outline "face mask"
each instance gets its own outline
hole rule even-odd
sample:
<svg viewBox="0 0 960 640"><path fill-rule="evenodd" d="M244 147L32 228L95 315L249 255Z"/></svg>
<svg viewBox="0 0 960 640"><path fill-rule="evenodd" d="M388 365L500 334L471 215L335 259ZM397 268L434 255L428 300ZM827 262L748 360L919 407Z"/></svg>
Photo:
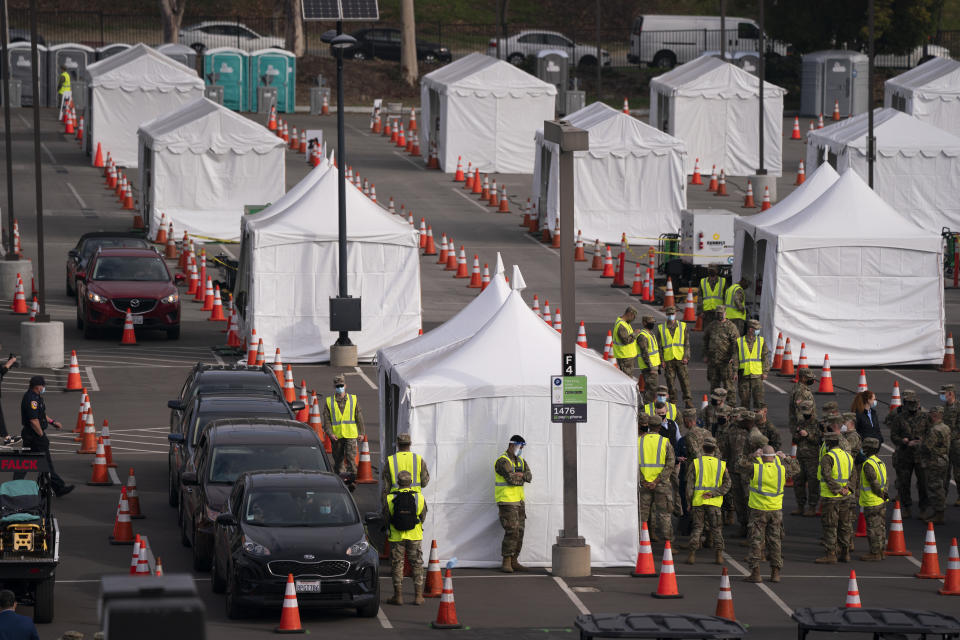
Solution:
<svg viewBox="0 0 960 640"><path fill-rule="evenodd" d="M946 396L944 393L940 393L939 396L940 401L945 403L946 401Z"/></svg>
<svg viewBox="0 0 960 640"><path fill-rule="evenodd" d="M756 337L757 336L759 335L759 330L755 329L753 329L752 331L751 329L751 334Z"/></svg>
<svg viewBox="0 0 960 640"><path fill-rule="evenodd" d="M908 405L907 408L910 413L916 413L918 409L918 405L914 404L910 405Z"/></svg>
<svg viewBox="0 0 960 640"><path fill-rule="evenodd" d="M331 506L325 505L321 505L319 508L319 512L322 514L330 514L332 510Z"/></svg>
<svg viewBox="0 0 960 640"><path fill-rule="evenodd" d="M877 399L875 397L871 402L871 407L876 407L878 403Z"/></svg>
<svg viewBox="0 0 960 640"><path fill-rule="evenodd" d="M716 406L718 405L718 401L716 400L711 400L711 405Z"/></svg>
<svg viewBox="0 0 960 640"><path fill-rule="evenodd" d="M41 395L45 393L45 386L44 386L40 388L39 392Z"/></svg>
<svg viewBox="0 0 960 640"><path fill-rule="evenodd" d="M664 404L667 400L667 396L663 395L659 395L656 397L657 401L664 402Z"/></svg>
<svg viewBox="0 0 960 640"><path fill-rule="evenodd" d="M803 416L805 420L809 420L812 416L812 414L808 413L804 413Z"/></svg>
<svg viewBox="0 0 960 640"><path fill-rule="evenodd" d="M335 390L338 395L342 395L345 391L345 386L337 386L336 385Z"/></svg>
<svg viewBox="0 0 960 640"><path fill-rule="evenodd" d="M676 316L675 314L668 314L667 316L667 320L670 322L672 322L675 320Z"/></svg>

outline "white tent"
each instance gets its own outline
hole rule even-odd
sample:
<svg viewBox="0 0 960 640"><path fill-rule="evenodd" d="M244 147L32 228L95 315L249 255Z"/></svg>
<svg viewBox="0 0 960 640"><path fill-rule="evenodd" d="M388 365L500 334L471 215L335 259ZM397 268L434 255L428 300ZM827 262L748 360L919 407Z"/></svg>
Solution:
<svg viewBox="0 0 960 640"><path fill-rule="evenodd" d="M260 213L244 216L237 300L244 336L254 327L270 353L279 346L284 362L320 362L329 360L329 348L338 336L329 330L329 298L338 295L338 207L337 170L325 160L284 196ZM421 324L419 257L417 234L407 223L391 215L349 184L346 190L348 286L350 295L361 298L362 331L350 333L361 360L370 361L379 348L416 337Z"/></svg>
<svg viewBox="0 0 960 640"><path fill-rule="evenodd" d="M567 122L589 132L589 150L574 152L575 228L582 231L585 238L617 243L625 232L629 238L657 239L661 233L674 232L680 227L680 211L686 207L686 183L684 165L686 150L683 142L605 104L596 102L566 117ZM542 223L554 231L559 210L559 150L557 144L545 141L542 128L537 130L532 199L538 203Z"/></svg>
<svg viewBox="0 0 960 640"><path fill-rule="evenodd" d="M422 454L431 472L431 482L423 492L430 506L426 526L443 544L445 554L458 557L463 567L491 567L499 564L502 533L493 496L493 464L512 435L519 432L528 444L524 454L533 471L533 482L526 487L526 531L520 560L533 566L551 565L551 547L562 524L562 430L550 421L550 377L557 374L561 338L526 306L518 291L513 291L478 332L433 355L393 366L389 382L397 387L398 405L396 433L409 432L418 452ZM637 511L636 384L589 349L578 348L578 373L588 378L588 422L577 427L579 464L578 485L580 531L590 545L594 566L629 565L637 550ZM484 302L494 307L496 297ZM585 469L601 470L590 474Z"/></svg>
<svg viewBox="0 0 960 640"><path fill-rule="evenodd" d="M141 209L148 224L150 237L155 237L163 213L174 224L175 232L234 241L240 238L240 221L245 205L270 203L283 195L285 186L285 147L283 141L264 127L205 98L201 98L159 118L143 124L138 130Z"/></svg>
<svg viewBox="0 0 960 640"><path fill-rule="evenodd" d="M420 144L425 161L429 158L430 140L436 143L440 166L447 173L455 172L458 156L483 172L516 173L532 173L533 167L534 132L555 115L556 88L509 63L483 54L472 53L423 76L421 84L421 107Z"/></svg>
<svg viewBox="0 0 960 640"><path fill-rule="evenodd" d="M86 72L89 92L87 126L86 132L93 162L97 145L101 143L104 159L108 151L119 166L137 168L138 148L137 131L140 124L167 114L185 104L203 97L204 84L195 71L141 43L88 66Z"/></svg>
<svg viewBox="0 0 960 640"><path fill-rule="evenodd" d="M898 212L921 227L939 230L943 227L960 230L960 156L960 138L894 109L877 109L874 113L874 134L876 138L876 159L874 165L874 187L877 193ZM806 167L811 168L827 160L841 173L851 167L866 181L868 172L866 144L869 115L865 113L807 134Z"/></svg>
<svg viewBox="0 0 960 640"><path fill-rule="evenodd" d="M960 62L948 58L934 57L926 62L886 81L884 85L884 106L895 108L960 137Z"/></svg>
<svg viewBox="0 0 960 640"><path fill-rule="evenodd" d="M650 80L650 124L684 141L687 147L686 174L693 174L695 160L699 159L702 169L708 170L715 164L718 172L723 168L728 176L754 175L759 165L759 81L756 76L732 64L711 56L702 56ZM782 133L784 88L764 82L764 166L769 174L779 176L782 172Z"/></svg>
<svg viewBox="0 0 960 640"><path fill-rule="evenodd" d="M757 242L767 242L760 309L763 332L769 343L779 332L797 342L804 341L810 363L820 363L827 353L833 366L859 367L883 365L930 364L942 362L944 339L944 305L941 240L939 229L923 229L898 213L872 190L854 171L849 169L812 204L777 224L757 228Z"/></svg>

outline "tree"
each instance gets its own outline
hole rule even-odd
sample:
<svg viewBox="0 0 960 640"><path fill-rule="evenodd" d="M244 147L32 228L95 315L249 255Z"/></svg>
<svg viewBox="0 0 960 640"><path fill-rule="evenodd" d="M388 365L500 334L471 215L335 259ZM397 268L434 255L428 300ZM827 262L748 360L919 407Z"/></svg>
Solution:
<svg viewBox="0 0 960 640"><path fill-rule="evenodd" d="M404 81L411 87L415 85L419 75L418 70L415 29L414 0L402 0L401 7L401 24L402 28L401 39L401 72Z"/></svg>
<svg viewBox="0 0 960 640"><path fill-rule="evenodd" d="M302 0L284 0L285 16L285 32L286 48L298 57L302 57L306 51L303 16L302 9Z"/></svg>
<svg viewBox="0 0 960 640"><path fill-rule="evenodd" d="M178 43L179 32L185 9L186 4L186 0L159 0L163 24L163 35L164 43Z"/></svg>

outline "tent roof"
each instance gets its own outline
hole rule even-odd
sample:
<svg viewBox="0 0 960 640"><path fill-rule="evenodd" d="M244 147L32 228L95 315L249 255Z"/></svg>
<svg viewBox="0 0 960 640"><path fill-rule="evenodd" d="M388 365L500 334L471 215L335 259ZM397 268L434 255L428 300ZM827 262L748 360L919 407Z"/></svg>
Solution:
<svg viewBox="0 0 960 640"><path fill-rule="evenodd" d="M759 81L757 77L735 65L712 56L705 55L697 58L651 80L651 87L668 94L678 96L712 98L743 98L759 96ZM784 95L787 90L765 81L764 86L764 98Z"/></svg>
<svg viewBox="0 0 960 640"><path fill-rule="evenodd" d="M951 59L935 57L920 65L886 81L884 86L908 93L915 93L929 97L942 97L946 99L960 99L960 62Z"/></svg>
<svg viewBox="0 0 960 640"><path fill-rule="evenodd" d="M146 90L166 92L172 90L184 92L203 88L204 84L194 70L141 43L88 66L86 70L91 87L100 86L111 89L120 89L125 91Z"/></svg>
<svg viewBox="0 0 960 640"><path fill-rule="evenodd" d="M933 252L941 251L941 239L939 231L932 231L921 228L898 213L868 186L852 168L846 170L835 183L810 205L778 224L757 228L758 236L778 241L779 252L816 248L841 247L882 247Z"/></svg>
<svg viewBox="0 0 960 640"><path fill-rule="evenodd" d="M514 397L550 397L549 378L558 374L557 356L561 353L560 334L547 325L528 308L518 291L513 291L484 326L461 344L415 368L405 380L409 400L412 407L473 398ZM578 373L588 378L588 399L634 406L636 401L636 383L591 350L578 347Z"/></svg>
<svg viewBox="0 0 960 640"><path fill-rule="evenodd" d="M686 152L685 142L659 130L634 117L617 110L601 102L595 102L569 115L565 118L570 124L589 131L589 154L595 157L610 155L646 155L652 153L659 155L675 151ZM543 129L537 129L536 136L538 141L543 141Z"/></svg>
<svg viewBox="0 0 960 640"><path fill-rule="evenodd" d="M305 186L298 185L284 196L261 212L243 217L244 229L256 235L255 247L260 247L311 242L336 242L338 238L338 169L323 162L304 178ZM372 201L354 186L348 183L346 187L346 201L348 224L348 241L419 247L417 232L406 222L391 214Z"/></svg>
<svg viewBox="0 0 960 640"><path fill-rule="evenodd" d="M474 95L480 97L491 95L499 98L508 95L512 97L551 95L556 95L556 88L551 84L545 82L509 63L481 53L472 53L425 75L422 79L423 84L444 94L454 93L461 96Z"/></svg>
<svg viewBox="0 0 960 640"><path fill-rule="evenodd" d="M885 157L904 156L908 157L920 154L926 157L933 157L943 154L950 156L960 156L960 138L952 134L902 112L891 108L878 109L874 110L874 134L876 138L877 153ZM868 113L862 113L851 118L808 133L808 145L829 147L834 153L838 153L845 147L852 147L862 153L866 153L866 141L868 129Z"/></svg>
<svg viewBox="0 0 960 640"><path fill-rule="evenodd" d="M791 217L811 204L839 179L839 175L829 163L823 163L806 178L803 184L765 212L747 216L736 216L735 221L735 227L743 228L752 233L757 228L775 225Z"/></svg>
<svg viewBox="0 0 960 640"><path fill-rule="evenodd" d="M206 98L200 98L172 112L141 125L138 132L154 151L168 151L175 154L188 153L201 154L211 151L218 154L230 153L245 154L252 151L258 154L264 154L284 144L282 140L269 132L266 128Z"/></svg>

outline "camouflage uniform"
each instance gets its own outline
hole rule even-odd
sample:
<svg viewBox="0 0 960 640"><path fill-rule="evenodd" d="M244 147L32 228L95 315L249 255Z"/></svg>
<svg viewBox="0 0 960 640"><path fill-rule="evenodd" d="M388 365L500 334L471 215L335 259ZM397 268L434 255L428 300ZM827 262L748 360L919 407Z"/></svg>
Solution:
<svg viewBox="0 0 960 640"><path fill-rule="evenodd" d="M670 399L678 400L682 396L686 407L692 407L692 399L687 367L690 353L689 333L691 329L684 323L676 320L671 328L669 322L663 323L658 326L657 338L663 365L663 371ZM681 327L682 339L682 356L678 359L666 359L665 354L665 346L666 332L678 331ZM664 310L668 314L677 312L675 307L669 307ZM679 387L680 394L677 393Z"/></svg>
<svg viewBox="0 0 960 640"><path fill-rule="evenodd" d="M419 539L403 539L405 532L396 530L391 523L395 498L400 492L413 492L422 507L418 514L420 525L425 521L427 513L427 505L421 494L410 489L412 477L408 471L401 471L398 475L398 490L390 493L384 509L384 517L388 525L388 537L390 545L391 577L395 595L387 603L399 605L403 604L401 592L405 561L410 565L415 589L415 599L414 604L423 604L423 595L425 575L422 551L422 531L419 535Z"/></svg>
<svg viewBox="0 0 960 640"><path fill-rule="evenodd" d="M716 552L717 563L722 563L722 553L724 549L724 542L722 529L721 508L716 506L705 504L691 507L691 517L692 525L689 546L690 554L686 562L692 564L695 557L695 552L701 547L704 531ZM686 497L688 504L692 505L696 484L696 470L695 457L691 456L690 462L687 466L686 477ZM714 497L726 495L731 486L730 470L725 469L718 489L711 491ZM716 444L713 438L708 436L704 441L714 446L713 452L700 455L716 455ZM714 479L706 479L712 483Z"/></svg>
<svg viewBox="0 0 960 640"><path fill-rule="evenodd" d="M710 398L710 402L703 411L703 426L719 441L721 438L721 421L725 426L727 407L725 404L714 404L714 402L724 402L727 396L727 390L721 386L713 389Z"/></svg>
<svg viewBox="0 0 960 640"><path fill-rule="evenodd" d="M769 420L765 414L758 410L756 412L756 426L766 437L770 445L776 450L780 450L782 441L780 431ZM766 403L761 403L760 409L766 409Z"/></svg>
<svg viewBox="0 0 960 640"><path fill-rule="evenodd" d="M930 414L933 424L925 435L921 447L920 456L927 484L927 494L932 513L926 518L937 524L943 524L947 487L947 477L951 436L949 427L943 423L941 416L942 408L938 406L931 410Z"/></svg>
<svg viewBox="0 0 960 640"><path fill-rule="evenodd" d="M798 382L795 384L790 393L790 400L788 408L789 426L792 431L795 428L799 419L800 411L798 411L799 404L804 400L808 400L814 404L812 414L815 421L817 418L817 411L814 396L810 386L805 382L814 380L813 372L808 369L803 369L798 372Z"/></svg>
<svg viewBox="0 0 960 640"><path fill-rule="evenodd" d="M615 328L616 333L615 338L623 345L627 345L635 341L639 332L635 331L631 333L627 331L626 327L620 325ZM621 371L627 375L632 376L635 365L635 358L616 358L617 364ZM631 306L628 310L632 308Z"/></svg>
<svg viewBox="0 0 960 640"><path fill-rule="evenodd" d="M365 434L362 412L359 403L356 404L354 414L359 438L339 438L333 440L332 418L326 402L322 402L322 427L327 437L332 443L332 450L334 461L334 472L339 473L345 473L353 477L357 475L358 440L363 438ZM349 394L345 393L341 395L334 394L332 398L341 412L346 405ZM341 374L334 378L336 384L343 384L344 378Z"/></svg>
<svg viewBox="0 0 960 640"><path fill-rule="evenodd" d="M764 403L764 391L763 382L768 374L771 362L770 354L767 341L763 340L762 348L760 350L761 374L744 375L739 358L739 347L734 351L735 363L734 367L737 372L739 401L740 405L749 408L755 409ZM751 319L747 321L748 329L747 335L743 338L746 348L751 349L755 348L756 341L761 338L754 336L750 330L759 332L760 324L757 320Z"/></svg>
<svg viewBox="0 0 960 640"><path fill-rule="evenodd" d="M848 515L850 520L850 536L848 546L850 550L854 550L856 529L859 516L859 499L860 471L863 457L859 455L862 447L862 438L856 430L856 414L851 412L843 412L842 417L843 423L846 427L846 431L841 431L841 446L853 456L855 465L852 477L853 485L849 499ZM856 463L858 459L862 459L860 463Z"/></svg>
<svg viewBox="0 0 960 640"><path fill-rule="evenodd" d="M642 334L636 341L638 348L638 366L640 373L640 377L643 381L645 389L641 396L642 403L652 403L655 399L657 387L659 386L659 374L662 369L662 364L655 367L651 366L650 356L646 339ZM648 335L652 340L654 345L658 345L655 327L655 319L651 316L644 316L642 320L643 328L641 333ZM659 350L658 346L654 347Z"/></svg>
<svg viewBox="0 0 960 640"><path fill-rule="evenodd" d="M654 481L656 485L653 490L643 485L643 478L638 464L638 494L639 522L649 522L652 538L658 531L664 540L672 540L673 536L672 521L672 515L674 510L672 478L676 462L675 454L669 440L665 439L665 463L662 470ZM648 436L659 435L656 431L660 423L656 416L646 416L645 425L651 431L638 438L638 450L641 445L641 439ZM650 522L651 518L651 510L654 521Z"/></svg>
<svg viewBox="0 0 960 640"><path fill-rule="evenodd" d="M869 553L860 557L861 560L869 561L882 560L884 556L886 529L886 503L883 504L863 507L866 525ZM871 464L863 464L861 474L864 488L868 485L871 492L878 496L888 497L886 487L881 485L880 480ZM863 444L863 452L869 458L877 453L880 447L880 441L875 438L865 438ZM886 469L884 462L877 457L878 463Z"/></svg>
<svg viewBox="0 0 960 640"><path fill-rule="evenodd" d="M751 581L759 582L759 566L765 556L774 570L771 578L775 581L779 581L779 570L783 567L782 542L784 534L782 514L782 509L769 511L750 508L750 516L748 542L749 549L747 563L756 579ZM736 467L741 475L751 481L753 474L753 464L756 459L751 453L740 457ZM799 466L796 459L784 455L781 460L785 468L786 479L793 478L799 473Z"/></svg>
<svg viewBox="0 0 960 640"><path fill-rule="evenodd" d="M896 475L897 498L901 505L903 517L907 518L911 517L912 495L911 487L912 475L916 474L919 502L919 507L921 514L928 506L927 488L923 468L920 463L919 444L929 427L929 418L920 406L914 390L905 390L903 394L903 406L889 412L884 421L890 428L891 444L895 449L893 456L893 465ZM917 408L912 414L907 408L909 404Z"/></svg>
<svg viewBox="0 0 960 640"><path fill-rule="evenodd" d="M736 514L741 536L746 535L746 529L748 520L747 495L745 488L750 480L745 481L738 469L731 469L731 476L732 486L724 501L725 506L729 502ZM725 444L722 448L722 455L725 460L737 460L746 451L749 425L740 420L730 425L725 434Z"/></svg>
<svg viewBox="0 0 960 640"><path fill-rule="evenodd" d="M958 490L958 498L953 506L960 506L960 405L955 398L953 402L944 405L944 416L943 421L950 428L951 436L951 442L949 455L953 478ZM953 384L946 384L941 386L940 393L946 393L955 394L955 389Z"/></svg>
<svg viewBox="0 0 960 640"><path fill-rule="evenodd" d="M381 505L385 506L387 496L393 488L392 486L393 480L390 469L390 465L388 457L384 457L383 466L380 479L381 489ZM419 462L419 478L420 478L418 490L425 488L429 482L430 478L426 463L421 456L418 456ZM409 447L411 443L411 438L409 433L401 433L396 436L398 452L409 451Z"/></svg>
<svg viewBox="0 0 960 640"><path fill-rule="evenodd" d="M833 479L831 475L834 463L833 457L827 454L832 448L843 449L839 446L842 439L837 431L825 434L824 439L827 449L820 461L820 476L834 494L843 494L844 487L849 493L835 497L821 495L821 512L822 535L821 542L825 550L825 555L814 562L830 564L840 561L849 561L849 542L851 537L849 511L853 484L854 467L851 461L850 477L844 482Z"/></svg>
<svg viewBox="0 0 960 640"><path fill-rule="evenodd" d="M701 280L698 289L699 293L698 298L698 309L703 319L703 328L704 332L709 331L711 326L720 319L724 317L724 309L723 302L726 289L726 282L725 278L719 277L716 267L708 267L708 277ZM703 305L704 301L708 294L704 286L705 282L711 286L719 285L718 293L719 295L719 300L710 300L715 305L713 310L704 310Z"/></svg>
<svg viewBox="0 0 960 640"><path fill-rule="evenodd" d="M740 337L736 327L731 320L716 321L704 334L704 351L707 361L707 376L711 390L721 387L727 389L727 403L732 406L735 402L736 386L734 380L734 370L733 361L736 355L737 345L736 341Z"/></svg>
<svg viewBox="0 0 960 640"><path fill-rule="evenodd" d="M505 558L517 559L521 551L525 528L525 501L521 500L517 502L497 502L500 523L504 530L504 535L501 548L501 555ZM529 463L524 459L522 463L522 478L516 478L512 475L520 462L519 457L511 455L509 448L504 454L507 459L500 457L495 461L495 472L504 478L508 484L521 487L526 483L532 482L532 473Z"/></svg>
<svg viewBox="0 0 960 640"><path fill-rule="evenodd" d="M712 439L711 433L707 430L694 424L694 426L688 428L687 432L683 437L686 444L686 456L688 461L703 455L703 444L706 439Z"/></svg>
<svg viewBox="0 0 960 640"><path fill-rule="evenodd" d="M802 515L810 517L815 515L816 507L820 499L819 484L817 477L817 471L819 463L819 450L822 433L821 428L814 414L815 410L815 403L811 400L804 400L801 404L799 417L793 429L792 438L793 442L797 444L797 452L796 457L800 470L794 481L794 490L798 508L791 515ZM810 412L810 419L804 419L805 412ZM800 434L802 430L806 435Z"/></svg>

